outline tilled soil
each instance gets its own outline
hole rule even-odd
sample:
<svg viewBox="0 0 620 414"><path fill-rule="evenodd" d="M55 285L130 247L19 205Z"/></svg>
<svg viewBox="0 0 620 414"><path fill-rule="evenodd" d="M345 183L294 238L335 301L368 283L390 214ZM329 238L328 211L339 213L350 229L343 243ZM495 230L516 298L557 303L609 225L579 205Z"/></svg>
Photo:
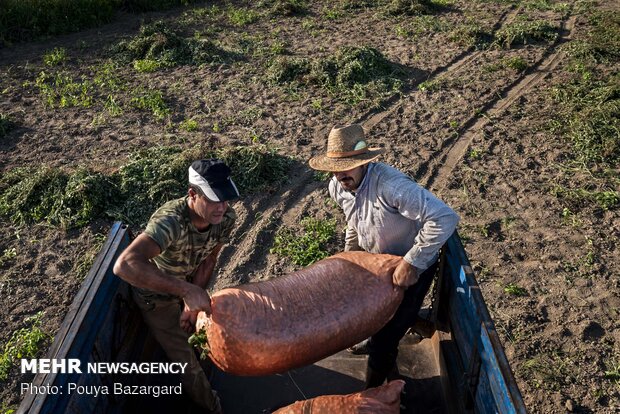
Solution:
<svg viewBox="0 0 620 414"><path fill-rule="evenodd" d="M239 219L230 244L222 251L215 289L280 276L296 269L293 264L270 253L276 230L283 225L298 228L301 217L338 218L339 231L331 252L342 246L343 215L328 201L325 181L318 181L307 165L308 157L323 151L327 134L332 125L358 121L368 130L368 141L387 150L382 160L406 172L438 195L461 215L459 230L528 410L533 413L584 412L619 412L620 387L604 373L620 366L620 328L617 323L620 306L619 273L620 216L617 211L584 210L574 217L563 214L565 206L549 190L563 179L562 164L570 152L568 143L545 128L555 112L548 91L564 81L567 63L560 46L585 35L584 17L549 8L543 10L500 3L457 2L428 19L387 16L372 8L341 11L334 17L325 12L334 6L327 2L314 2L306 16L263 18L239 28L224 20L182 10L138 16L124 15L115 23L98 29L0 49L0 111L16 120L19 126L0 142L0 170L41 165L91 168L109 172L126 162L126 156L137 149L162 145L190 147L197 143L216 146L249 145L255 140L277 146L281 154L294 157L288 180L274 192L251 194L235 204ZM123 37L136 35L142 20L171 19L196 32L207 33L222 46L234 49L246 44L244 59L216 65L184 66L140 74L127 64L116 73L131 86L145 86L162 90L173 112L165 122L133 109L113 118L98 105L87 108L48 108L34 85L39 72L47 70L41 57L56 46L66 48L69 59L64 68L78 78L92 76L93 67L107 61L106 49ZM96 250L111 223L100 220L84 229L67 232L41 224L18 228L3 218L0 230L0 253L14 248L18 256L0 262L0 292L2 299L0 343L4 344L28 316L45 309L44 328L54 336L85 273L82 265ZM341 46L372 46L408 73L401 93L384 101L377 107L366 101L354 106L319 88L288 88L267 83L264 76L271 55L263 50L280 41L293 56L312 58L329 55ZM493 33L524 15L560 27L558 40L501 48L471 48L454 37L455 27L472 21ZM14 406L21 400L16 384L27 380L14 371L0 393L3 408ZM497 64L518 56L528 64L524 72ZM199 129L188 133L177 126L185 118L197 119ZM525 295L511 295L505 288L512 284L524 289Z"/></svg>

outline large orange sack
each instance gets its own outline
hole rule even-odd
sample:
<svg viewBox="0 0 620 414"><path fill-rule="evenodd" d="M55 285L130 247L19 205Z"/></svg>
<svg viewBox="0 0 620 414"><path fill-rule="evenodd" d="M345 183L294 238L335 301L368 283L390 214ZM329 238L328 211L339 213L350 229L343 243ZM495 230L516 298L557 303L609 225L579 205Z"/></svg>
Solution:
<svg viewBox="0 0 620 414"><path fill-rule="evenodd" d="M322 396L303 401L299 401L286 407L277 410L272 414L305 414L307 413L316 414L400 414L400 396L405 384L404 380L395 380L379 387L348 395L338 395Z"/></svg>
<svg viewBox="0 0 620 414"><path fill-rule="evenodd" d="M395 312L402 299L403 291L392 284L392 273L401 258L397 256L374 254L363 252L345 252L320 261L309 267L280 278L221 290L212 296L212 315L208 317L203 313L198 316L197 329L205 328L211 359L220 369L231 374L251 376L270 375L313 363L348 347L372 335L385 325Z"/></svg>

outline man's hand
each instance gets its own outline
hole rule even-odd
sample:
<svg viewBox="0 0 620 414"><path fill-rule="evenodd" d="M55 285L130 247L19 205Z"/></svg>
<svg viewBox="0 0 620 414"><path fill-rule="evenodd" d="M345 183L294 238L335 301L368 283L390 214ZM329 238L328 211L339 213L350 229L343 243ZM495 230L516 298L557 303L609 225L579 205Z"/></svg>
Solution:
<svg viewBox="0 0 620 414"><path fill-rule="evenodd" d="M189 334L195 333L195 327L199 311L190 311L185 304L184 310L181 315L180 320L180 325L183 330Z"/></svg>
<svg viewBox="0 0 620 414"><path fill-rule="evenodd" d="M393 274L393 284L402 288L406 288L417 283L419 277L417 271L415 267L407 262L402 258L395 270Z"/></svg>
<svg viewBox="0 0 620 414"><path fill-rule="evenodd" d="M208 294L204 289L199 286L189 283L187 283L187 287L184 293L183 298L186 310L196 312L200 311L204 311L207 315L211 315L211 300Z"/></svg>

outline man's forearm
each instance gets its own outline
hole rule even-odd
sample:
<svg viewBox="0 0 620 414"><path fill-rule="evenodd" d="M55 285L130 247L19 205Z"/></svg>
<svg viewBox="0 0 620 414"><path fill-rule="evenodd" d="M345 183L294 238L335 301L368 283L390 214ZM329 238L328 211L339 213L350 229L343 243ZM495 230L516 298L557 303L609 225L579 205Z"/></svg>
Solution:
<svg viewBox="0 0 620 414"><path fill-rule="evenodd" d="M437 256L440 249L443 245L453 233L459 220L458 216L454 213L447 215L437 222L431 221L427 221L416 237L414 246L404 255L404 260L422 271L426 270Z"/></svg>
<svg viewBox="0 0 620 414"><path fill-rule="evenodd" d="M223 246L223 244L217 244L211 252L204 260L198 268L192 278L192 283L199 286L205 290L213 274L219 253Z"/></svg>
<svg viewBox="0 0 620 414"><path fill-rule="evenodd" d="M166 274L154 265L150 263L144 263L138 260L134 260L130 257L125 260L117 263L114 269L114 273L135 287L143 288L158 292L167 293L181 298L185 296L188 289L189 283Z"/></svg>
<svg viewBox="0 0 620 414"><path fill-rule="evenodd" d="M215 268L216 261L210 254L202 263L197 270L193 278L192 279L192 283L206 290L206 288Z"/></svg>

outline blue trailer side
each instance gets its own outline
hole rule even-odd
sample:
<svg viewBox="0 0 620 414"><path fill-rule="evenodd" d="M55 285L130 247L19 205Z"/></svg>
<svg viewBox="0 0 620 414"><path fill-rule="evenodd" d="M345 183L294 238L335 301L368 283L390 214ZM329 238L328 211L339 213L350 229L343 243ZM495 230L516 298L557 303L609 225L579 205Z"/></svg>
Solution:
<svg viewBox="0 0 620 414"><path fill-rule="evenodd" d="M437 330L433 338L434 346L446 395L453 396L447 399L451 412L460 413L527 413L522 398L515 381L493 322L490 316L460 239L456 233L446 243L442 260L442 271L439 278L440 287L435 301Z"/></svg>

